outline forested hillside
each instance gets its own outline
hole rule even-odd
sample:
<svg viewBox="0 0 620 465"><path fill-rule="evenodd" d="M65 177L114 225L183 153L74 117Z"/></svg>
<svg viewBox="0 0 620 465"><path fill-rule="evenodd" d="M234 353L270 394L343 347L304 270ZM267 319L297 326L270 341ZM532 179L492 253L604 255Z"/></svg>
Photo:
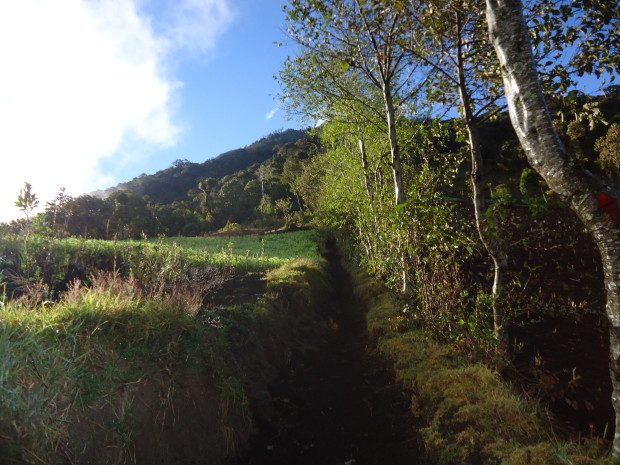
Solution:
<svg viewBox="0 0 620 465"><path fill-rule="evenodd" d="M303 161L316 153L319 144L307 132L289 129L271 134L245 148L229 151L201 164L180 160L174 161L171 167L151 175L142 175L129 182L92 194L70 197L61 190L56 197L45 205L45 212L36 216L34 228L40 233L60 238L69 236L86 238L121 239L160 236L193 236L216 231L228 224L244 223L258 225L267 228L279 226L283 221L287 226L302 222L300 196L296 195L294 182ZM19 233L30 219L24 219L2 227L5 232Z"/></svg>
<svg viewBox="0 0 620 465"><path fill-rule="evenodd" d="M174 161L171 167L153 174L144 174L130 181L94 194L99 197L107 197L119 190L130 192L142 196L147 196L153 203L167 204L172 202L185 200L188 191L196 188L196 180L207 178L222 178L248 168L252 165L264 162L273 155L274 147L295 141L307 136L303 131L289 129L268 135L244 148L229 151L209 159L202 163L194 163L181 159Z"/></svg>

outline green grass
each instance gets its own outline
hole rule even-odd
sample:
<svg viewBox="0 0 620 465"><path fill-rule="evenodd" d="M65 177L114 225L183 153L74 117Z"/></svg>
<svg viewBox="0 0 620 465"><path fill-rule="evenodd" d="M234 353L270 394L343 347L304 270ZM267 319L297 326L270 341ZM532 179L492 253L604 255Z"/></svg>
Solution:
<svg viewBox="0 0 620 465"><path fill-rule="evenodd" d="M297 259L319 260L320 256L313 238L313 230L261 236L172 238L143 241L115 241L70 239L56 239L36 236L29 239L25 250L23 238L12 236L0 237L0 300L4 301L12 295L17 285L11 283L10 276L19 276L22 281L31 283L40 282L47 286L44 300L55 300L57 296L54 291L55 286L64 280L73 279L77 270L81 279L87 280L92 273L98 270L112 271L117 270L124 276L136 277L146 285L158 285L164 280L169 286L182 279L190 268L197 269L213 268L246 272L263 272L276 269Z"/></svg>
<svg viewBox="0 0 620 465"><path fill-rule="evenodd" d="M202 256L208 255L215 261L219 263L231 263L243 269L254 270L268 270L277 268L296 259L308 259L316 262L320 257L314 237L314 231L308 230L285 233L264 235L201 237L177 237L152 240L152 242L167 245L177 245L187 253L190 258L198 259Z"/></svg>

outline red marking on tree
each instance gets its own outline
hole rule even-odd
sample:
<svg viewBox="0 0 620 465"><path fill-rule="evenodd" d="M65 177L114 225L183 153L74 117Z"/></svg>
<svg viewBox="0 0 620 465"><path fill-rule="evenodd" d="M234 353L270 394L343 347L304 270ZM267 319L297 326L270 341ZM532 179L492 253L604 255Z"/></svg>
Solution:
<svg viewBox="0 0 620 465"><path fill-rule="evenodd" d="M597 198L598 204L600 209L608 213L611 217L615 225L620 228L620 206L617 200L607 194L603 193L598 193Z"/></svg>

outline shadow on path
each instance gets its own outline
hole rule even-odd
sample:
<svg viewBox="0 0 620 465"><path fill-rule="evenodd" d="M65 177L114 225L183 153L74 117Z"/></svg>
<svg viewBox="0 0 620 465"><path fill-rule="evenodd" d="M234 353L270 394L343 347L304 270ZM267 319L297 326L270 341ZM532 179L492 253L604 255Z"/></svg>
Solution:
<svg viewBox="0 0 620 465"><path fill-rule="evenodd" d="M350 277L340 264L340 257L334 244L328 244L331 279L334 290L329 300L319 311L320 322L293 354L288 370L271 389L275 410L272 418L259 424L259 434L241 457L235 461L236 465L413 465L419 463L415 429L409 414L409 396L395 384L390 364L372 353L374 348L367 336L363 309L357 308L352 292Z"/></svg>

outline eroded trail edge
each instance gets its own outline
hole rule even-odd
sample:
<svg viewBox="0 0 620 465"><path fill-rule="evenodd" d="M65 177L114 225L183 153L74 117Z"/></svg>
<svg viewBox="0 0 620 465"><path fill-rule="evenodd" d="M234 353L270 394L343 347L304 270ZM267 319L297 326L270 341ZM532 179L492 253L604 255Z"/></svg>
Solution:
<svg viewBox="0 0 620 465"><path fill-rule="evenodd" d="M259 433L235 464L240 465L278 464L353 465L415 464L419 462L415 430L409 411L409 396L394 380L390 363L375 354L374 344L367 335L364 312L353 296L351 278L342 266L336 246L329 243L327 257L330 264L330 276L333 290L327 301L318 310L318 322L311 328L306 328L293 350L288 367L271 389L274 405L273 415L268 419L258 419Z"/></svg>

